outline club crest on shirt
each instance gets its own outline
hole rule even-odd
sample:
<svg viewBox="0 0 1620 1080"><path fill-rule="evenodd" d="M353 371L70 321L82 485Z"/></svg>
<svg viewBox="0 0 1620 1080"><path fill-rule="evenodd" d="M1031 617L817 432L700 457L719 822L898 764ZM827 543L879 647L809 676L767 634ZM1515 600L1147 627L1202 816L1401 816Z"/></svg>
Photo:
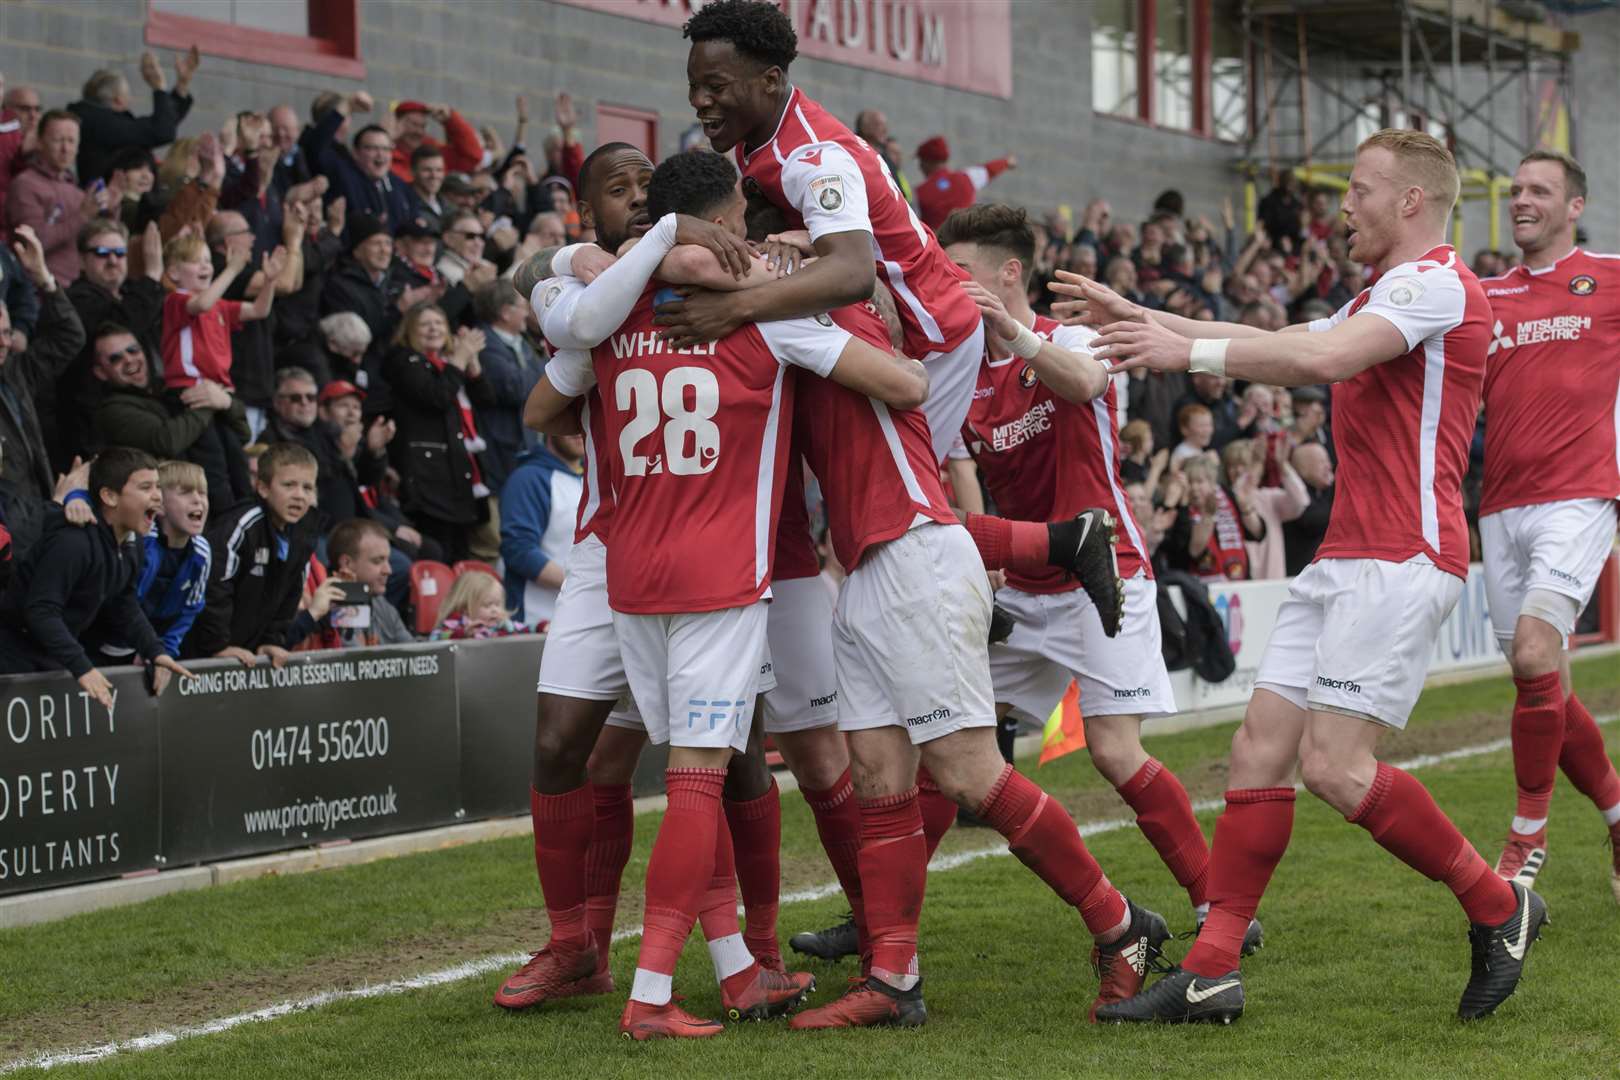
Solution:
<svg viewBox="0 0 1620 1080"><path fill-rule="evenodd" d="M1019 380L1022 386L1027 389L1032 389L1038 381L1038 377L1034 369L1027 365L1020 371Z"/></svg>
<svg viewBox="0 0 1620 1080"><path fill-rule="evenodd" d="M831 328L834 324L834 320L827 313L821 313L814 317L817 323L825 327Z"/></svg>
<svg viewBox="0 0 1620 1080"><path fill-rule="evenodd" d="M1570 293L1579 296L1586 296L1593 293L1597 287L1596 279L1590 275L1582 274L1571 279L1568 286Z"/></svg>
<svg viewBox="0 0 1620 1080"><path fill-rule="evenodd" d="M560 295L564 287L562 283L554 283L545 290L542 296L541 307L543 311L548 311Z"/></svg>
<svg viewBox="0 0 1620 1080"><path fill-rule="evenodd" d="M837 175L825 175L811 180L809 187L810 195L823 210L830 213L836 212L842 208L844 201L842 178Z"/></svg>
<svg viewBox="0 0 1620 1080"><path fill-rule="evenodd" d="M1401 281L1393 286L1388 295L1388 301L1393 305L1399 307L1407 307L1416 302L1424 293L1424 286L1414 278Z"/></svg>

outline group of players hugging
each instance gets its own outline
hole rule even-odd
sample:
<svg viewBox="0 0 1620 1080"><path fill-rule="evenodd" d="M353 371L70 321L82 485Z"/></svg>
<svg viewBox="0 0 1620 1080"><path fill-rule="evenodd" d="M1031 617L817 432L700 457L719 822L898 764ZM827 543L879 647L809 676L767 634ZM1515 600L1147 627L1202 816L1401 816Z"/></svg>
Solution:
<svg viewBox="0 0 1620 1080"><path fill-rule="evenodd" d="M1361 145L1344 202L1352 258L1374 269L1373 284L1331 318L1276 333L1146 311L1080 275L1059 274L1056 320L1034 314L1026 298L1035 238L1022 210L987 204L957 212L936 235L913 214L877 153L789 80L796 34L774 3L717 0L687 22L689 98L711 147L653 163L627 143L598 146L579 173L581 213L597 240L539 254L518 272L554 353L524 412L532 429L586 436L584 496L540 670L532 817L550 939L495 995L509 1010L614 988L607 958L634 819L629 780L647 740L668 745L667 804L647 869L639 958L619 1029L630 1039L714 1037L724 1026L683 1010L672 977L694 922L705 935L728 1019L792 1013L816 982L785 967L776 935L781 802L759 746L767 732L798 781L852 916L807 950L859 956L861 975L839 999L791 1015L795 1030L925 1022L917 933L929 858L961 806L984 821L1086 924L1097 984L1094 1021L1232 1021L1244 1010L1240 960L1263 940L1254 912L1291 835L1296 777L1395 856L1454 892L1468 919L1473 961L1458 1015L1484 1017L1514 992L1547 910L1531 885L1544 860L1548 801L1559 766L1620 831L1620 786L1597 727L1568 686L1567 639L1611 546L1615 525L1620 262L1573 247L1585 176L1560 155L1531 155L1514 182L1514 225L1527 265L1482 285L1443 238L1459 184L1450 152L1424 133L1384 130ZM1315 561L1290 585L1232 749L1225 809L1208 844L1181 782L1141 745L1141 721L1176 709L1161 653L1152 567L1120 479L1116 374L1135 368L1213 373L1274 386L1332 384L1338 484L1331 525ZM1404 726L1422 688L1435 635L1463 589L1470 550L1460 491L1482 394L1488 415L1483 523L1492 615L1519 687L1512 728L1519 801L1508 845L1493 871L1415 777L1374 757L1379 735ZM1178 966L1163 957L1170 927L1111 883L1060 803L1002 759L995 734L1004 717L1044 718L1076 679L1089 752L1187 896L1200 931ZM939 467L952 448L972 455L1001 516L957 513L946 500ZM831 546L847 575L835 592L821 575L806 506L808 476L819 489Z"/></svg>

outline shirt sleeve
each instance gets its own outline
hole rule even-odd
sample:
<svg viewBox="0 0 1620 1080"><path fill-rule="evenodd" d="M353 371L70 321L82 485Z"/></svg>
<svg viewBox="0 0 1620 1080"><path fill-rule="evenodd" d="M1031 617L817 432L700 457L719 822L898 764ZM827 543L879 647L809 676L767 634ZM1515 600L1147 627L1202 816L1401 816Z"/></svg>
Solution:
<svg viewBox="0 0 1620 1080"><path fill-rule="evenodd" d="M756 324L768 347L781 363L802 367L821 377L829 376L852 336L834 323L829 316L816 316Z"/></svg>
<svg viewBox="0 0 1620 1080"><path fill-rule="evenodd" d="M1343 306L1331 316L1312 320L1307 323L1308 332L1321 332L1329 330L1338 325L1347 317L1359 296Z"/></svg>
<svg viewBox="0 0 1620 1080"><path fill-rule="evenodd" d="M1462 322L1466 308L1466 299L1460 279L1453 271L1438 269L1422 273L1393 273L1382 278L1372 287L1370 298L1357 314L1370 313L1380 316L1395 326L1402 334L1409 349L1414 349L1423 341L1444 335Z"/></svg>
<svg viewBox="0 0 1620 1080"><path fill-rule="evenodd" d="M590 349L601 343L628 318L662 260L674 246L676 230L675 214L666 214L632 249L582 289L554 288L559 281L541 282L531 294L531 306L536 307L545 337L559 348Z"/></svg>
<svg viewBox="0 0 1620 1080"><path fill-rule="evenodd" d="M819 143L797 150L782 169L781 180L784 194L799 211L813 241L827 234L855 231L873 232L864 176L854 159L845 149L835 143Z"/></svg>
<svg viewBox="0 0 1620 1080"><path fill-rule="evenodd" d="M1077 326L1059 326L1050 333L1050 340L1055 344L1074 353L1087 356L1092 355L1093 348L1092 343L1098 335L1096 331L1088 327L1075 325Z"/></svg>
<svg viewBox="0 0 1620 1080"><path fill-rule="evenodd" d="M222 314L229 329L233 332L240 330L244 325L241 316L243 305L242 301L226 300L220 300ZM263 287L274 288L273 283L267 281Z"/></svg>
<svg viewBox="0 0 1620 1080"><path fill-rule="evenodd" d="M575 349L559 349L548 362L544 370L545 377L559 393L569 397L584 396L595 384L595 375L590 353Z"/></svg>

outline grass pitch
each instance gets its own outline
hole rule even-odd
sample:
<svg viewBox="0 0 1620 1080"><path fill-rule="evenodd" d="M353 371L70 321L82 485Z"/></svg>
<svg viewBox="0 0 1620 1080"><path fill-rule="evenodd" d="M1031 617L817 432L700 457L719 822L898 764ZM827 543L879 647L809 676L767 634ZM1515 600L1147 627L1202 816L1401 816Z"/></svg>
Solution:
<svg viewBox="0 0 1620 1080"><path fill-rule="evenodd" d="M1165 1076L1620 1076L1620 913L1610 896L1604 830L1590 805L1563 782L1554 800L1549 863L1540 880L1553 919L1518 993L1491 1020L1464 1027L1453 1016L1469 964L1464 921L1446 889L1416 876L1318 801L1301 795L1292 844L1261 907L1268 947L1244 966L1249 1011L1233 1028L1092 1028L1083 1017L1097 985L1087 962L1089 941L1078 918L1013 858L984 857L930 877L921 934L929 1023L923 1030L798 1034L779 1022L739 1025L705 1044L628 1044L615 1034L621 995L573 1000L514 1016L489 1004L506 968L415 991L348 1001L48 1072L53 1077L735 1076ZM485 843L330 872L255 881L0 933L0 1068L38 1055L180 1028L325 990L364 986L541 945L545 936L528 841ZM1407 734L1387 741L1383 754L1393 761L1483 744L1506 736L1512 684L1500 677L1426 693ZM1513 809L1511 760L1506 750L1423 765L1419 775L1490 861ZM1123 827L1087 838L1111 878L1135 900L1163 913L1177 930L1192 925L1187 901L1137 830ZM1152 739L1148 749L1181 774L1195 800L1219 797L1230 726ZM1083 821L1122 817L1127 811L1080 753L1035 773ZM784 892L832 880L800 797L784 794ZM676 979L694 1013L718 1015L718 995L703 945L694 937ZM1620 708L1620 665L1612 657L1578 663L1575 682L1595 713ZM656 817L640 818L620 921L634 926ZM843 909L838 897L783 905L782 935L836 921ZM1004 847L986 830L952 830L942 855ZM841 992L853 965L815 964L818 1004ZM636 942L617 945L612 963L621 987L629 987ZM1611 754L1620 743L1620 725L1608 726ZM25 1066L12 1075L48 1075Z"/></svg>

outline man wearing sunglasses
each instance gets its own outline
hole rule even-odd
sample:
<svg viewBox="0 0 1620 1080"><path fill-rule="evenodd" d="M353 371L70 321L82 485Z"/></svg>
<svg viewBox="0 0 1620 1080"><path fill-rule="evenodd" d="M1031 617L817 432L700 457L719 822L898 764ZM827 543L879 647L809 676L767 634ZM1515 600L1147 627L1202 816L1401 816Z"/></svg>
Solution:
<svg viewBox="0 0 1620 1080"><path fill-rule="evenodd" d="M67 295L90 334L104 323L115 323L129 328L140 342L155 352L161 337L161 319L164 291L160 283L163 270L161 246L154 226L149 237L136 242L144 245L143 273L131 279L128 272L134 245L123 223L99 217L83 226L77 240L83 272L67 290ZM86 359L93 357L91 342L86 349Z"/></svg>

